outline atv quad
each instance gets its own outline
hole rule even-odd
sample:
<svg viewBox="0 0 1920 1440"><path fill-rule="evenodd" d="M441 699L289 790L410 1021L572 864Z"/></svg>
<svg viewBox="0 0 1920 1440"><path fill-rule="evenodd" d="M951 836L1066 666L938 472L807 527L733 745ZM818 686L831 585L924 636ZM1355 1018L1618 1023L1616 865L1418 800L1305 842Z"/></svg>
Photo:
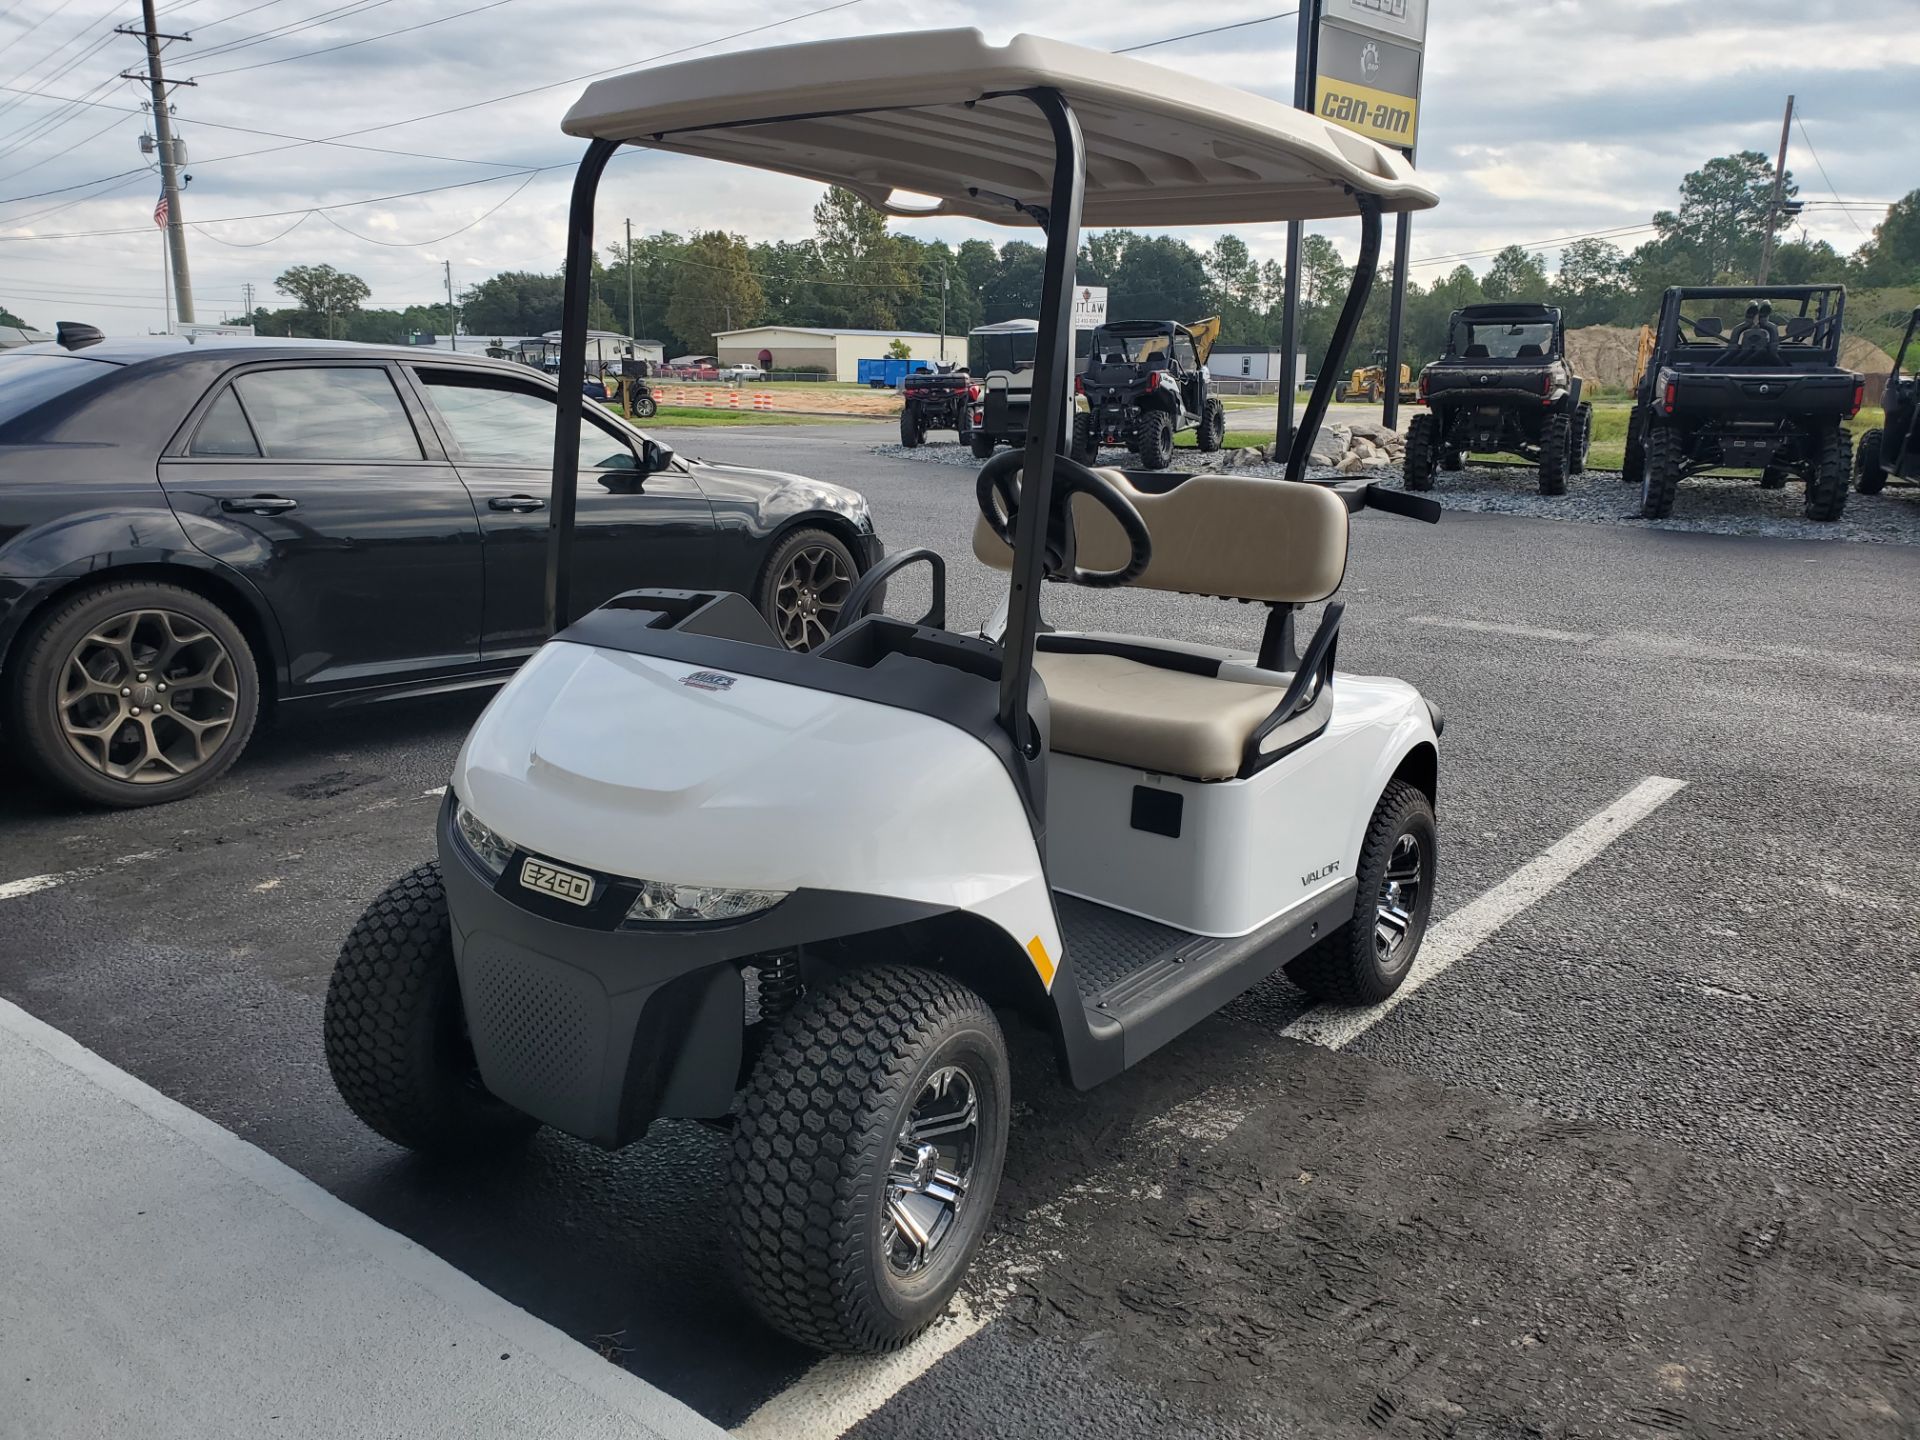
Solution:
<svg viewBox="0 0 1920 1440"><path fill-rule="evenodd" d="M954 430L962 444L971 442L973 409L982 397L982 389L963 366L955 369L923 370L908 374L901 383L902 407L900 418L900 441L905 448L915 448L923 444L930 430Z"/></svg>
<svg viewBox="0 0 1920 1440"><path fill-rule="evenodd" d="M1417 401L1430 411L1411 421L1404 456L1404 484L1410 490L1430 490L1436 468L1461 469L1467 452L1517 454L1538 464L1541 495L1564 495L1568 476L1584 471L1591 435L1592 407L1581 399L1582 383L1566 362L1561 311L1538 302L1474 304L1455 311L1450 318L1446 353L1421 371Z"/></svg>
<svg viewBox="0 0 1920 1440"><path fill-rule="evenodd" d="M1641 515L1656 519L1671 514L1681 478L1712 469L1757 470L1762 488L1781 488L1793 477L1806 482L1805 516L1814 521L1835 521L1843 512L1848 490L1850 441L1844 422L1860 410L1864 377L1839 365L1845 290L1839 285L1747 287L1673 287L1664 294L1650 354L1636 388L1622 480L1641 484ZM1726 313L1745 316L1729 327Z"/></svg>
<svg viewBox="0 0 1920 1440"><path fill-rule="evenodd" d="M1885 414L1882 427L1864 432L1859 439L1855 461L1855 488L1862 494L1877 494L1883 489L1890 474L1904 480L1920 483L1920 424L1916 424L1916 413L1920 408L1920 377L1904 367L1920 321L1920 306L1913 311L1887 380L1882 402Z"/></svg>
<svg viewBox="0 0 1920 1440"><path fill-rule="evenodd" d="M1101 445L1132 450L1146 469L1163 470L1171 461L1176 433L1193 430L1200 450L1214 452L1224 444L1225 418L1223 403L1212 392L1205 361L1221 326L1215 317L1190 327L1169 320L1120 322L1101 326L1092 333L1086 369L1075 386L1087 401L1087 412L1075 418L1074 455L1089 464Z"/></svg>

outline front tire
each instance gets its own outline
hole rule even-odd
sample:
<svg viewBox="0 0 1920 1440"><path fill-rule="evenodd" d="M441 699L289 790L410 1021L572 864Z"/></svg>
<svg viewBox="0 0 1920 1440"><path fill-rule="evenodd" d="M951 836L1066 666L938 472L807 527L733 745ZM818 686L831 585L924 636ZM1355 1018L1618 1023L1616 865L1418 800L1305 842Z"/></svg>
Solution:
<svg viewBox="0 0 1920 1440"><path fill-rule="evenodd" d="M1538 490L1544 496L1565 495L1572 453L1576 444L1573 417L1565 413L1549 415L1545 423L1540 451Z"/></svg>
<svg viewBox="0 0 1920 1440"><path fill-rule="evenodd" d="M1345 1005L1370 1005L1387 999L1404 981L1418 952L1430 914L1437 859L1437 829L1431 804L1421 791L1397 779L1389 784L1371 819L1360 855L1355 915L1287 966L1288 978L1317 999Z"/></svg>
<svg viewBox="0 0 1920 1440"><path fill-rule="evenodd" d="M1223 403L1217 398L1209 397L1204 404L1196 438L1197 446L1201 451L1211 453L1221 449L1224 443L1226 423Z"/></svg>
<svg viewBox="0 0 1920 1440"><path fill-rule="evenodd" d="M760 611L788 649L807 652L825 641L832 633L842 608L860 574L851 552L843 540L821 529L809 527L792 531L775 549L766 564L758 590Z"/></svg>
<svg viewBox="0 0 1920 1440"><path fill-rule="evenodd" d="M969 443L972 456L977 460L985 461L993 456L996 448L996 442L993 436L983 431L976 430L970 434Z"/></svg>
<svg viewBox="0 0 1920 1440"><path fill-rule="evenodd" d="M1652 428L1645 438L1643 447L1641 516L1650 519L1666 518L1671 515L1684 465L1679 436L1667 428Z"/></svg>
<svg viewBox="0 0 1920 1440"><path fill-rule="evenodd" d="M1884 436L1881 428L1866 430L1860 437L1855 451L1854 470L1854 487L1858 493L1869 495L1882 493L1888 477L1883 460Z"/></svg>
<svg viewBox="0 0 1920 1440"><path fill-rule="evenodd" d="M1091 466L1097 462L1098 446L1094 436L1090 414L1076 414L1073 422L1069 457L1084 465Z"/></svg>
<svg viewBox="0 0 1920 1440"><path fill-rule="evenodd" d="M769 1039L740 1098L730 1166L730 1230L743 1290L767 1324L804 1344L831 1351L872 1353L898 1349L944 1313L986 1231L1006 1152L1011 1093L1005 1041L991 1008L973 991L938 973L906 966L854 970L808 994Z"/></svg>
<svg viewBox="0 0 1920 1440"><path fill-rule="evenodd" d="M1784 489L1789 479L1789 473L1783 466L1771 464L1763 468L1759 483L1760 488L1764 490L1775 490Z"/></svg>
<svg viewBox="0 0 1920 1440"><path fill-rule="evenodd" d="M342 946L327 992L323 1023L325 1056L337 1090L352 1112L375 1133L411 1150L443 1157L495 1154L523 1144L539 1123L487 1093L480 1081L467 1033L453 954L444 885L437 861L419 866L389 886L367 907Z"/></svg>
<svg viewBox="0 0 1920 1440"><path fill-rule="evenodd" d="M915 413L910 407L903 407L900 416L900 442L904 448L916 448L923 444L925 437L925 431L919 424Z"/></svg>
<svg viewBox="0 0 1920 1440"><path fill-rule="evenodd" d="M636 398L634 402L634 417L640 419L651 419L656 415L658 407L657 402L652 395L648 394Z"/></svg>
<svg viewBox="0 0 1920 1440"><path fill-rule="evenodd" d="M1143 467L1152 470L1165 469L1171 462L1174 440L1174 433L1170 417L1162 411L1150 411L1141 417L1137 434L1135 448Z"/></svg>
<svg viewBox="0 0 1920 1440"><path fill-rule="evenodd" d="M1806 518L1818 522L1837 521L1845 511L1850 475L1851 445L1849 433L1837 426L1821 435L1815 465L1808 478L1803 512Z"/></svg>
<svg viewBox="0 0 1920 1440"><path fill-rule="evenodd" d="M202 789L227 771L246 747L257 718L260 688L252 651L237 625L216 603L191 590L155 582L121 582L89 587L64 602L22 638L17 675L6 696L6 727L19 741L30 767L61 791L94 804L125 808L175 801Z"/></svg>
<svg viewBox="0 0 1920 1440"><path fill-rule="evenodd" d="M1631 483L1641 479L1645 462L1645 413L1642 407L1635 405L1629 413L1621 477L1622 483Z"/></svg>
<svg viewBox="0 0 1920 1440"><path fill-rule="evenodd" d="M1585 473L1591 442L1592 418L1593 411L1590 403L1583 402L1577 407L1573 447L1569 457L1569 474L1578 475Z"/></svg>
<svg viewBox="0 0 1920 1440"><path fill-rule="evenodd" d="M1410 491L1428 491L1432 489L1435 466L1435 417L1429 413L1414 416L1410 422L1403 454L1403 487Z"/></svg>

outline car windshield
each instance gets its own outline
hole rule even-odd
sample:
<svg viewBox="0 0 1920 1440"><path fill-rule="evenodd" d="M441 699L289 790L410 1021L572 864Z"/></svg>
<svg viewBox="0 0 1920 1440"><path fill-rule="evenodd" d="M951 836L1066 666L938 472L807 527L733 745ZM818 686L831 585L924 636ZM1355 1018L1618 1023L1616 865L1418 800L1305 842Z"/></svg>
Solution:
<svg viewBox="0 0 1920 1440"><path fill-rule="evenodd" d="M1547 321L1518 323L1502 322L1462 322L1457 342L1461 357L1471 359L1521 359L1542 358L1551 353L1554 326Z"/></svg>
<svg viewBox="0 0 1920 1440"><path fill-rule="evenodd" d="M0 428L47 401L85 386L111 374L117 367L107 363L72 356L43 354L0 355Z"/></svg>
<svg viewBox="0 0 1920 1440"><path fill-rule="evenodd" d="M1119 334L1103 329L1094 331L1091 352L1097 363L1110 364L1119 363L1136 364L1152 356L1166 353L1172 338L1169 333L1137 334Z"/></svg>

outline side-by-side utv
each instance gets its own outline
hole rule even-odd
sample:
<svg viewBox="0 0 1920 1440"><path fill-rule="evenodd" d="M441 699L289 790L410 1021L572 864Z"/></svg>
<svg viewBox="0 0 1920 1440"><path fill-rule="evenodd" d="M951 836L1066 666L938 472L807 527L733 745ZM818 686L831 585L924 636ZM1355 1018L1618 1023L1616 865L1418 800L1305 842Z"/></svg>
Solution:
<svg viewBox="0 0 1920 1440"><path fill-rule="evenodd" d="M988 1229L1015 1111L1002 1019L1043 1026L1072 1085L1115 1077L1283 968L1316 998L1355 1006L1384 1000L1410 975L1434 900L1439 714L1409 683L1336 669L1343 606L1332 599L1302 648L1295 619L1341 589L1355 508L1436 517L1433 501L1378 487L1304 483L1307 454L1377 269L1383 216L1436 203L1402 156L1298 111L1129 58L1024 35L1000 46L964 31L869 36L687 61L594 83L566 116L566 132L591 140L572 192L564 315L571 338L587 326L597 182L623 143L726 161L849 187L885 212L1041 225L1047 247L1024 444L980 469L973 553L1009 576L1002 613L975 634L946 628L939 557L904 551L862 577L827 644L790 652L743 596L710 591L635 590L583 616L570 606L581 345L567 344L553 486L548 642L490 703L461 747L438 823L438 856L377 897L343 947L325 1004L326 1053L341 1095L377 1132L416 1150L504 1155L542 1124L609 1148L640 1140L659 1117L702 1118L731 1130L728 1214L737 1274L768 1323L812 1346L865 1352L899 1347L943 1312ZM1283 223L1356 217L1358 265L1282 480L1093 469L1065 455L1073 405L1072 292L1081 227ZM1266 623L1243 651L1177 638L1056 629L1041 616L1047 586L1145 589L1247 602ZM888 577L910 563L932 567L934 605L916 622L865 613Z"/></svg>
<svg viewBox="0 0 1920 1440"><path fill-rule="evenodd" d="M1200 450L1214 452L1224 444L1225 412L1221 400L1213 394L1205 362L1221 327L1216 316L1190 327L1170 320L1118 322L1101 325L1091 333L1085 369L1076 385L1088 408L1075 419L1074 456L1089 463L1103 445L1131 450L1145 469L1162 470L1171 462L1176 434L1191 431Z"/></svg>
<svg viewBox="0 0 1920 1440"><path fill-rule="evenodd" d="M1877 494L1884 488L1890 475L1906 481L1920 482L1920 401L1920 376L1906 366L1920 321L1920 306L1911 313L1882 395L1883 426L1862 433L1855 454L1855 488L1861 494Z"/></svg>

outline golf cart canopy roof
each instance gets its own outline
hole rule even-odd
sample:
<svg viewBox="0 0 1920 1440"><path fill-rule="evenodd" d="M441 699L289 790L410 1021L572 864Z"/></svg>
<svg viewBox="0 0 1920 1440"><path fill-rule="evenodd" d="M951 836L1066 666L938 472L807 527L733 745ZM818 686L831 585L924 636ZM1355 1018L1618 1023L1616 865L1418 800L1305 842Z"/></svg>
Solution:
<svg viewBox="0 0 1920 1440"><path fill-rule="evenodd" d="M1064 94L1083 128L1087 160L1082 223L1089 226L1173 226L1330 218L1356 213L1355 191L1378 196L1386 213L1429 208L1437 199L1400 154L1285 105L1145 62L1046 38L1022 35L996 47L974 29L865 36L739 52L658 67L596 81L562 122L567 134L719 159L841 186L898 216L956 215L1015 223L1013 205L1046 207L1057 149L1046 118L1018 92L1047 87Z"/></svg>
<svg viewBox="0 0 1920 1440"><path fill-rule="evenodd" d="M1190 327L1180 322L1169 320L1135 320L1127 321L1104 322L1096 328L1101 332L1124 336L1148 336L1179 332L1191 333Z"/></svg>
<svg viewBox="0 0 1920 1440"><path fill-rule="evenodd" d="M1543 321L1552 318L1556 313L1555 308L1540 302L1487 302L1464 306L1458 313L1461 319L1469 322L1502 321Z"/></svg>

